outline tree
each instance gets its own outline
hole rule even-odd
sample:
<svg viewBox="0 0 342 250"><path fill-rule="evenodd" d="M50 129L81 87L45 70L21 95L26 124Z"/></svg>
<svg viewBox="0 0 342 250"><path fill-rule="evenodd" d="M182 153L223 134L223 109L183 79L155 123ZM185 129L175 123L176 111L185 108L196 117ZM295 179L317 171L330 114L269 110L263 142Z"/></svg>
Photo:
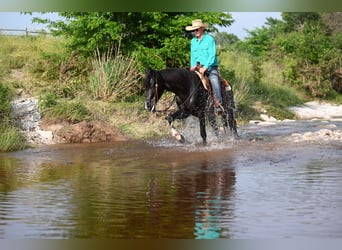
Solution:
<svg viewBox="0 0 342 250"><path fill-rule="evenodd" d="M322 12L321 17L324 23L328 26L329 30L330 31L334 34L337 34L342 32L342 12L334 12L330 13L323 13Z"/></svg>
<svg viewBox="0 0 342 250"><path fill-rule="evenodd" d="M320 20L320 17L319 13L313 12L283 12L281 16L285 24L285 32L299 31L300 30L304 28L305 23L311 23L316 22Z"/></svg>
<svg viewBox="0 0 342 250"><path fill-rule="evenodd" d="M193 19L199 18L211 24L209 31L214 33L217 32L216 26L228 27L233 21L229 13L207 12L205 13L187 12L83 12L64 12L58 14L66 19L54 23L48 20L35 19L36 22L46 22L55 35L61 35L69 38L69 42L68 47L72 50L76 50L86 55L92 55L95 50L104 51L113 46L117 47L120 46L121 51L126 54L135 52L145 68L151 66L159 68L166 67L181 67L188 66L189 54L189 42L190 34L185 32L185 26L189 25Z"/></svg>
<svg viewBox="0 0 342 250"><path fill-rule="evenodd" d="M285 34L279 34L275 42L284 58L285 68L284 76L286 81L304 88L313 96L320 97L324 97L328 95L332 88L337 88L338 83L333 83L338 79L336 74L341 67L342 56L340 43L338 37L331 36L328 26L322 20L318 13L288 13L281 15L285 17L285 26L293 28L287 29Z"/></svg>
<svg viewBox="0 0 342 250"><path fill-rule="evenodd" d="M284 70L283 74L285 82L307 90L313 96L320 97L324 97L328 95L332 88L338 91L342 88L341 77L342 47L342 36L340 32L341 26L339 21L341 17L338 13L323 14L312 12L282 12L282 20L268 18L264 26L248 32L248 36L245 41L239 41L236 47L251 54L251 62L253 66L254 76L254 82L260 80L262 75L261 66L263 61L271 59L284 66ZM324 15L324 19L320 17Z"/></svg>
<svg viewBox="0 0 342 250"><path fill-rule="evenodd" d="M226 46L231 45L239 41L239 39L235 34L224 32L219 32L215 34L215 38L217 46L220 48L224 48Z"/></svg>

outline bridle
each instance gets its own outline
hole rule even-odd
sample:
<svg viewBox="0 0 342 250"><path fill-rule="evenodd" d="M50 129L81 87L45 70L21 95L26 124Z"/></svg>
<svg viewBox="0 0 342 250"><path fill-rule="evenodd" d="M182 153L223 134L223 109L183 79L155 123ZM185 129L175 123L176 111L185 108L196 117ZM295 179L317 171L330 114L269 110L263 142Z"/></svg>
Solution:
<svg viewBox="0 0 342 250"><path fill-rule="evenodd" d="M169 106L164 110L157 110L156 108L156 104L159 99L158 92L158 85L159 87L158 80L158 76L156 74L152 74L154 75L150 76L149 85L150 83L151 88L154 88L154 93L152 99L151 97L151 101L153 99L154 100L154 104L152 108L151 109L152 112L165 112L170 109L175 99L175 96L174 98ZM159 77L162 77L160 74ZM154 73L158 73L158 74L160 73L156 72ZM153 86L153 87L151 86L152 84Z"/></svg>
<svg viewBox="0 0 342 250"><path fill-rule="evenodd" d="M158 74L158 75L151 76L150 82L152 80L154 80L154 84L153 88L155 89L154 94L152 99L154 99L154 105L151 110L154 112L165 112L169 110L175 101L176 100L176 96L175 94L173 99L167 108L163 110L157 110L155 106L156 106L157 101L159 100L158 91L158 85L159 87L158 81L158 77L162 77L158 71L155 72ZM201 84L200 82L197 87L193 89L189 96L185 99L181 105L183 105L188 101L189 101Z"/></svg>

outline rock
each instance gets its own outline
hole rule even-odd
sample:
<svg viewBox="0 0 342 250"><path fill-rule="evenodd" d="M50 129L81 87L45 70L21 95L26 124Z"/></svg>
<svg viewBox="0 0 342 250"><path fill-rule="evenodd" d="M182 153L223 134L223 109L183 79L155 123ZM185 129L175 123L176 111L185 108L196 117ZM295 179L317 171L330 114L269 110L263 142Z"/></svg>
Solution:
<svg viewBox="0 0 342 250"><path fill-rule="evenodd" d="M310 102L305 103L305 105L301 106L292 107L291 106L290 111L294 112L299 119L331 119L342 118L342 105L335 105L328 103L319 103L315 101Z"/></svg>
<svg viewBox="0 0 342 250"><path fill-rule="evenodd" d="M342 131L340 130L326 129L320 129L320 130L313 132L306 132L302 134L298 133L293 133L289 139L290 140L292 140L296 142L303 141L341 141L342 137Z"/></svg>
<svg viewBox="0 0 342 250"><path fill-rule="evenodd" d="M52 131L45 131L41 129L40 125L41 119L41 115L39 111L38 104L38 100L35 98L29 97L31 98L19 98L15 100L11 103L13 112L13 117L15 121L15 125L21 130L25 137L28 143L37 145L38 144L52 144L54 137Z"/></svg>
<svg viewBox="0 0 342 250"><path fill-rule="evenodd" d="M63 127L57 131L56 130L56 135L62 138L65 142L70 143L74 143L105 142L122 141L126 141L127 139L120 131L120 130L103 122L97 121L88 122L84 121L79 123Z"/></svg>
<svg viewBox="0 0 342 250"><path fill-rule="evenodd" d="M267 114L260 114L260 118L264 121L269 122L276 122L277 120L277 119L271 116L265 115Z"/></svg>
<svg viewBox="0 0 342 250"><path fill-rule="evenodd" d="M23 133L28 143L36 145L45 144L63 143L67 142L69 143L92 142L103 142L122 141L127 140L125 136L118 129L100 121L86 122L81 122L77 124L70 125L66 123L41 124L41 115L38 106L38 99L30 97L28 98L21 98L17 99L12 102L12 108L16 125Z"/></svg>

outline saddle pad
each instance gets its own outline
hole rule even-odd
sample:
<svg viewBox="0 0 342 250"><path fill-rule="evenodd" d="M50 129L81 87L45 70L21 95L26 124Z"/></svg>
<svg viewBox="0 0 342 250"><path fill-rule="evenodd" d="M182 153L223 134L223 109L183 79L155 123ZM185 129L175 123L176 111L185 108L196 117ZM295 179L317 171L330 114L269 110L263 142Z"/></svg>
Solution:
<svg viewBox="0 0 342 250"><path fill-rule="evenodd" d="M209 78L205 76L204 76L200 73L201 72L195 71L196 73L199 77L200 78L204 88L207 90L208 90L210 86L209 83Z"/></svg>

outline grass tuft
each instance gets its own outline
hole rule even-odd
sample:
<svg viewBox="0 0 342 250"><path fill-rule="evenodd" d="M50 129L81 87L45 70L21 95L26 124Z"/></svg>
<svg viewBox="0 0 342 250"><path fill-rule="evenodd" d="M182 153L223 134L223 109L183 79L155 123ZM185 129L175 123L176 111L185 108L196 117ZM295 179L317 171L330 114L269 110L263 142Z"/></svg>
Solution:
<svg viewBox="0 0 342 250"><path fill-rule="evenodd" d="M94 58L92 61L93 71L90 75L89 80L89 88L91 96L94 100L103 100L114 101L123 100L130 97L138 92L139 90L136 86L140 79L140 75L138 72L138 65L134 57L130 57L122 55L119 46L116 50L110 49L105 53L101 54L98 49L95 52Z"/></svg>

